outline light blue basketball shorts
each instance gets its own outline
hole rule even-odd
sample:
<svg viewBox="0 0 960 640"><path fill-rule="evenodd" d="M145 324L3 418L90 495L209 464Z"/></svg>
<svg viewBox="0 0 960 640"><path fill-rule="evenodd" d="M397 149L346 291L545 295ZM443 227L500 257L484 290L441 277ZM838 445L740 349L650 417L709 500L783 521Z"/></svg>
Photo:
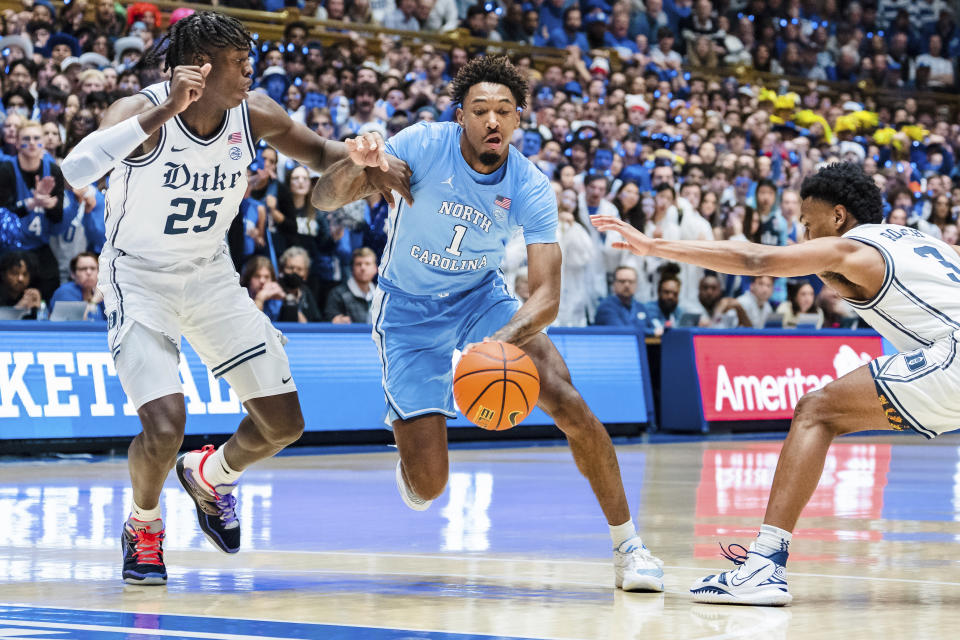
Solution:
<svg viewBox="0 0 960 640"><path fill-rule="evenodd" d="M378 350L382 366L384 388L388 410L386 421L389 427L397 419L408 419L431 413L440 413L449 418L456 417L452 391L453 368L452 361L454 351L490 336L507 324L522 304L509 294L499 273L493 273L475 289L442 297L412 296L378 289L373 302L371 316L374 322L372 336Z"/></svg>

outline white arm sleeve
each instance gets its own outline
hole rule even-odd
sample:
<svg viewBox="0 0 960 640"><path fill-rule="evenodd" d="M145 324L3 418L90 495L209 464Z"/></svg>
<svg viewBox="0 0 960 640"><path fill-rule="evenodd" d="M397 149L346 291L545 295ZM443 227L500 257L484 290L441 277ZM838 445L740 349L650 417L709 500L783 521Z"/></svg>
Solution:
<svg viewBox="0 0 960 640"><path fill-rule="evenodd" d="M97 180L117 165L150 136L142 130L137 116L133 116L109 128L91 133L78 143L63 161L61 167L64 178L71 186L78 187L85 186Z"/></svg>

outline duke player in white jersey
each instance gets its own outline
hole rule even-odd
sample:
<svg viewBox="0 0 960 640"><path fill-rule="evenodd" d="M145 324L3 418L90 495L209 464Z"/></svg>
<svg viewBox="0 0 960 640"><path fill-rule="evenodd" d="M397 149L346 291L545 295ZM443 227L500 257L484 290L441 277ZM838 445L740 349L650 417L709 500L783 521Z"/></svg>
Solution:
<svg viewBox="0 0 960 640"><path fill-rule="evenodd" d="M304 422L281 336L240 286L223 240L247 187L246 173L260 139L318 172L348 155L343 143L326 141L302 125L294 123L280 106L263 94L249 93L252 71L250 56L251 36L238 20L212 12L199 12L177 22L150 55L172 72L172 78L114 103L106 113L99 130L82 141L63 162L63 173L72 186L83 187L112 170L107 197L107 241L102 251L100 289L104 295L108 319L108 340L123 388L138 412L143 428L128 449L134 502L121 539L124 554L123 579L132 584L165 584L167 576L162 553L163 525L158 500L165 478L175 463L180 481L195 502L201 529L215 547L230 554L240 550L240 530L233 491L244 468L275 453L301 436ZM248 412L235 433L219 450L209 446L176 459L185 431L185 406L178 368L181 335L186 337L215 377L227 380ZM357 162L378 167L370 177L388 195L392 188L408 194L406 165L394 159L389 165L378 135L368 135L364 152L353 153Z"/></svg>
<svg viewBox="0 0 960 640"><path fill-rule="evenodd" d="M960 249L906 226L883 224L881 192L856 164L831 164L803 182L800 223L805 227L806 242L784 248L747 243L700 241L668 241L651 239L618 219L597 216L592 221L599 230L620 232L625 241L616 245L641 255L680 261L731 274L789 277L814 273L849 302L861 317L898 348L900 354L880 357L800 399L778 463L762 527L750 550L724 551L738 568L699 579L690 589L697 602L766 605L785 605L791 601L785 570L791 534L802 511L817 486L831 441L838 435L867 430L913 430L928 438L960 427L960 360L957 356L960 325Z"/></svg>
<svg viewBox="0 0 960 640"><path fill-rule="evenodd" d="M587 477L608 522L614 549L615 586L630 591L663 591L662 564L643 545L629 512L614 448L605 429L574 388L562 357L543 331L557 316L560 292L561 253L556 239L557 201L546 177L510 143L528 92L526 80L506 58L483 58L465 64L453 82L454 99L460 104L456 122L412 125L387 141L387 151L408 163L412 171L411 190L417 201L402 202L391 220L387 250L382 260L378 290L373 307L375 341L380 353L389 418L400 454L395 478L404 503L421 511L443 492L448 476L446 420L453 417L451 353L488 338L521 346L536 364L541 380L540 406L566 435L579 469ZM377 190L365 177L370 171L348 159L333 166L315 187L314 202L318 208L333 209ZM529 266L530 298L523 304L508 294L499 270L506 244L518 226L523 227ZM347 142L349 148L366 146L363 139Z"/></svg>

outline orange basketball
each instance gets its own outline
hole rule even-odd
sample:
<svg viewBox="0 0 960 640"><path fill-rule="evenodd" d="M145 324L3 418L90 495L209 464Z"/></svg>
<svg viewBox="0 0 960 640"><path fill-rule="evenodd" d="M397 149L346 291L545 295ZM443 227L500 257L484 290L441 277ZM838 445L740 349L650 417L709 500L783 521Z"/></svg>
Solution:
<svg viewBox="0 0 960 640"><path fill-rule="evenodd" d="M485 342L478 345L465 354L459 361L454 372L453 390L456 403L467 419L479 427L490 430L504 430L515 426L525 419L535 406L539 395L540 383L538 372L531 358L517 346L503 342Z"/></svg>

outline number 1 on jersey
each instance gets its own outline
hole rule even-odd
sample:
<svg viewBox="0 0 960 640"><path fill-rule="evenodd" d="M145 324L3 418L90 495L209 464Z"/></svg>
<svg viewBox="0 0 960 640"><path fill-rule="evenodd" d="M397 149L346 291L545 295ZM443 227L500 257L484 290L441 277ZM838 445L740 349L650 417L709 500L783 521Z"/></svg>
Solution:
<svg viewBox="0 0 960 640"><path fill-rule="evenodd" d="M457 257L461 256L460 246L468 227L461 225L457 225L454 227L455 233L452 242L445 250L447 252Z"/></svg>

